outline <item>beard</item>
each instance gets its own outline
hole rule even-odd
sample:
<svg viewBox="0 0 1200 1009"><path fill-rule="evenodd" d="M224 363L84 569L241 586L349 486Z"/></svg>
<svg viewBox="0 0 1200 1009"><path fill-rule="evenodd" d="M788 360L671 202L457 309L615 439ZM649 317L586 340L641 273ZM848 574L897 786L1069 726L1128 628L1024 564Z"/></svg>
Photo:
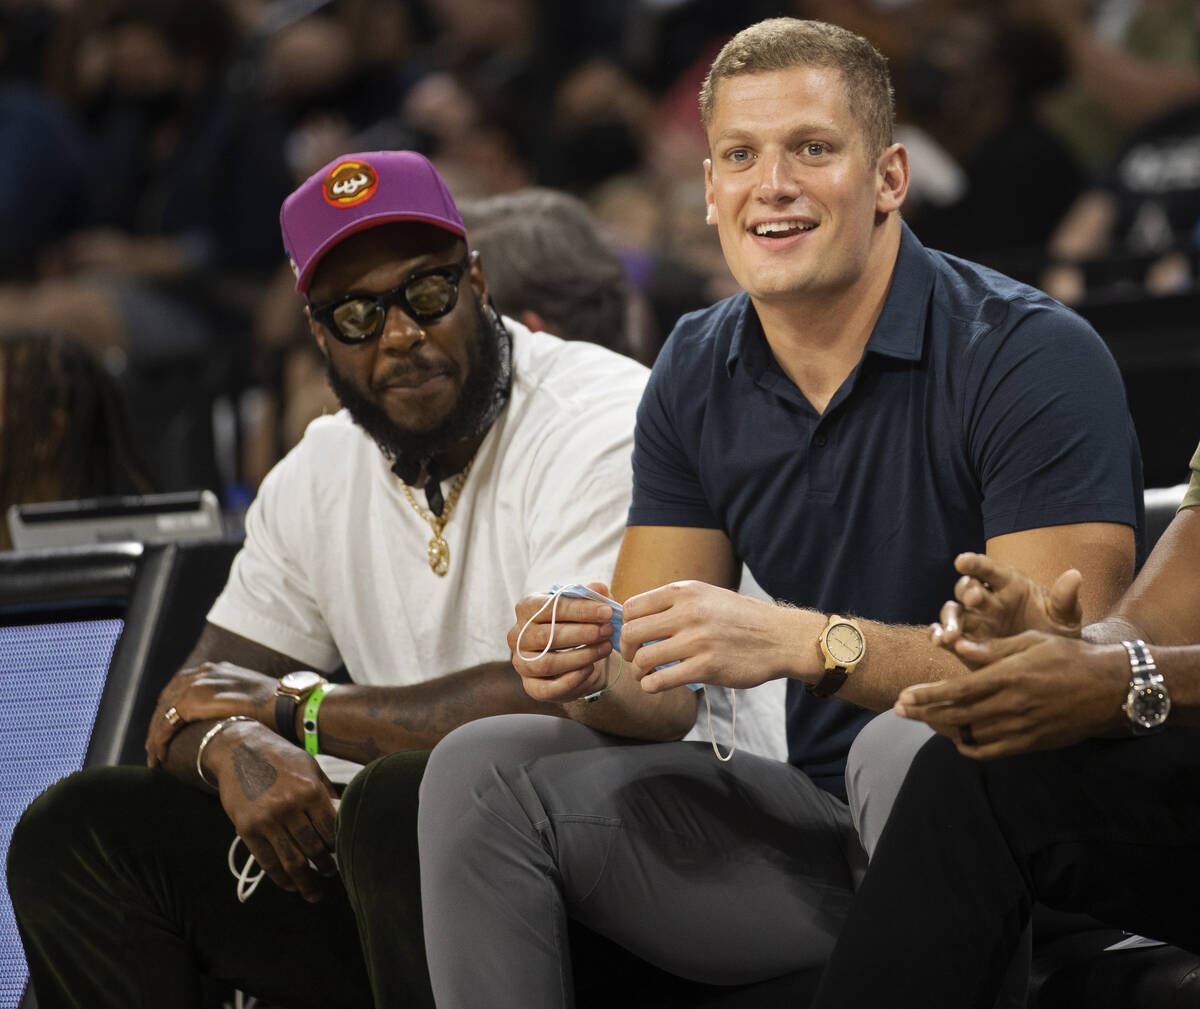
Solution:
<svg viewBox="0 0 1200 1009"><path fill-rule="evenodd" d="M407 429L396 424L378 404L364 395L338 371L329 358L325 358L327 379L335 395L354 421L375 441L385 456L394 463L393 469L407 484L415 483L423 466L448 449L485 431L506 404L511 386L511 337L497 314L476 301L477 324L467 348L469 371L455 407L437 427L428 431Z"/></svg>

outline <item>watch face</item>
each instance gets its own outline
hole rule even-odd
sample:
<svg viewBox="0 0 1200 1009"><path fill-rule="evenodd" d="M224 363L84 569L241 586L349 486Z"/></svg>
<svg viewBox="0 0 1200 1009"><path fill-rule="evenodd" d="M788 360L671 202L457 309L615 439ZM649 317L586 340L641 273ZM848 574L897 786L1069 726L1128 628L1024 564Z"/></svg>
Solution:
<svg viewBox="0 0 1200 1009"><path fill-rule="evenodd" d="M1170 697L1161 687L1145 683L1130 688L1126 703L1126 712L1131 721L1144 728L1154 728L1164 723L1170 710Z"/></svg>
<svg viewBox="0 0 1200 1009"><path fill-rule="evenodd" d="M280 689L288 693L297 695L311 690L321 682L322 676L312 671L296 671L284 675L280 681Z"/></svg>
<svg viewBox="0 0 1200 1009"><path fill-rule="evenodd" d="M853 625L846 623L835 623L827 632L825 640L826 648L832 658L841 665L846 665L858 661L863 654L864 644L863 636Z"/></svg>

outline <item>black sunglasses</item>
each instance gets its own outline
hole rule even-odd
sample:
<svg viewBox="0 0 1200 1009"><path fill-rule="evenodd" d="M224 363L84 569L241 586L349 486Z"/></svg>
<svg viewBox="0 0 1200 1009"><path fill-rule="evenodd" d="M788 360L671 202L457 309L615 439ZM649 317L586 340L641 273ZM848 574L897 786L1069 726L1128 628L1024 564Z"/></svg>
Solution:
<svg viewBox="0 0 1200 1009"><path fill-rule="evenodd" d="M412 275L395 289L379 294L363 294L353 295L318 307L309 305L312 317L327 328L336 339L345 344L356 345L377 337L382 331L387 313L392 306L399 305L413 320L422 325L437 320L452 311L456 305L461 279L470 259L465 258L457 264L435 268Z"/></svg>

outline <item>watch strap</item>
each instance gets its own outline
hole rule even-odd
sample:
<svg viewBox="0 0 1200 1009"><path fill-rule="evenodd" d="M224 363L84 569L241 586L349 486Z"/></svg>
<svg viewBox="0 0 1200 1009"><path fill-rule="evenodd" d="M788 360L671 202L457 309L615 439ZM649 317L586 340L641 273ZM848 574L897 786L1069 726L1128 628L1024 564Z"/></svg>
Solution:
<svg viewBox="0 0 1200 1009"><path fill-rule="evenodd" d="M1142 639L1122 641L1129 656L1131 675L1125 710L1132 731L1136 736L1151 733L1162 725L1146 726L1136 720L1132 704L1136 692L1151 688L1162 689L1163 679L1148 648Z"/></svg>
<svg viewBox="0 0 1200 1009"><path fill-rule="evenodd" d="M825 698L831 696L839 690L847 679L847 671L845 667L838 666L826 669L820 681L813 685L808 686L808 692L819 698Z"/></svg>
<svg viewBox="0 0 1200 1009"><path fill-rule="evenodd" d="M1131 680L1143 680L1148 678L1157 671L1157 666L1143 640L1127 640L1122 642L1129 656L1131 669Z"/></svg>
<svg viewBox="0 0 1200 1009"><path fill-rule="evenodd" d="M292 694L276 693L274 714L276 733L296 746L301 744L296 732L295 721L296 710L299 705L299 698Z"/></svg>
<svg viewBox="0 0 1200 1009"><path fill-rule="evenodd" d="M318 731L318 715L321 704L327 695L335 688L337 684L322 682L309 694L305 703L303 723L304 737L304 748L308 754L315 756L320 754Z"/></svg>

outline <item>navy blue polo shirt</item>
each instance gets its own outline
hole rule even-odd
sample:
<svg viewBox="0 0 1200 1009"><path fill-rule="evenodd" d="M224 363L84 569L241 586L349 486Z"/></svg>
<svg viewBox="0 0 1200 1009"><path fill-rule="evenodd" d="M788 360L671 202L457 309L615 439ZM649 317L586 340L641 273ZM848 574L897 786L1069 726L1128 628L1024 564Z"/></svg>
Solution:
<svg viewBox="0 0 1200 1009"><path fill-rule="evenodd" d="M925 249L905 225L890 290L860 362L820 415L777 365L748 296L743 293L680 319L656 362L638 413L633 460L634 487L628 524L723 529L766 593L795 605L898 624L924 625L936 618L956 579L952 559L963 550L983 551L988 538L1036 527L1079 522L1115 522L1142 528L1141 458L1117 366L1088 322L1038 291L976 264ZM829 791L844 798L844 758L856 733L874 713L835 698L816 699L794 680L787 693L788 758Z"/></svg>

